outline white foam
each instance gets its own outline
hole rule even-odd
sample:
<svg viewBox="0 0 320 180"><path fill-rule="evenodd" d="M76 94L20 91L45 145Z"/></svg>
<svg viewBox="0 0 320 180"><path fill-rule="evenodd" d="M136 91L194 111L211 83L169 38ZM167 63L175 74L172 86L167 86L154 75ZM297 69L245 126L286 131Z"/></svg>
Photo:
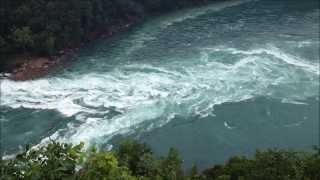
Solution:
<svg viewBox="0 0 320 180"><path fill-rule="evenodd" d="M315 63L308 61L302 60L301 58L291 55L280 50L280 49L270 45L265 48L261 48L249 50L248 51L225 47L209 48L203 48L207 50L218 51L226 51L234 54L253 55L251 56L266 54L271 55L283 61L288 64L296 66L303 68L306 70L319 75L319 63ZM239 62L242 63L244 62Z"/></svg>
<svg viewBox="0 0 320 180"><path fill-rule="evenodd" d="M213 3L205 7L201 7L179 11L178 13L170 14L156 18L149 22L144 24L141 28L141 30L136 32L127 39L125 41L131 42L133 45L126 49L124 55L128 56L132 53L144 47L146 42L151 41L155 39L155 34L157 34L161 29L165 29L174 24L177 23L196 18L209 12L216 12L221 11L227 8L236 6L250 2L255 0L230 0L232 1L220 2Z"/></svg>
<svg viewBox="0 0 320 180"><path fill-rule="evenodd" d="M204 7L194 8L191 10L180 11L179 13L171 14L167 16L161 17L162 21L162 28L166 28L176 23L182 22L189 19L194 19L209 12L216 12L221 11L227 8L236 6L247 3L252 1L254 0L231 0L233 1L228 1L224 2L214 3L211 5Z"/></svg>
<svg viewBox="0 0 320 180"><path fill-rule="evenodd" d="M268 96L281 99L286 99L291 103L317 94L319 85L319 64L305 60L287 53L282 50L271 45L259 48L246 50L221 46L200 49L198 57L176 62L168 62L155 64L133 62L128 65L120 65L107 72L92 72L85 74L70 74L38 80L22 82L15 82L8 80L2 80L2 105L14 108L24 107L34 109L44 109L55 110L68 117L73 117L77 120L69 122L67 129L62 129L54 133L50 138L58 140L76 143L82 141L89 142L86 144L104 142L117 134L129 133L140 127L147 125L147 129L160 127L173 120L177 116L190 117L194 116L201 117L215 116L211 113L216 105L228 102L237 102L261 96ZM128 56L145 45L144 43L153 39L153 33L143 34L151 28L150 32L156 32L154 28L158 28L159 24L153 28L152 24L138 32L128 39L130 47L124 48L122 56ZM162 29L174 23L203 14L210 10L217 10L239 4L245 1L232 1L218 7L210 7L189 16L179 16L169 19L160 25ZM221 53L235 62L230 64L219 61ZM227 128L233 128L225 122ZM234 55L241 55L235 59ZM46 143L48 138L41 142Z"/></svg>
<svg viewBox="0 0 320 180"><path fill-rule="evenodd" d="M235 127L230 126L225 120L224 125L226 128L231 130L237 128Z"/></svg>
<svg viewBox="0 0 320 180"><path fill-rule="evenodd" d="M173 64L163 66L143 65L135 64L119 67L109 73L92 73L76 77L62 78L52 78L23 82L15 82L7 80L2 81L2 105L14 108L22 107L38 109L49 109L56 110L67 116L73 116L81 122L80 126L70 121L67 132L58 131L50 138L76 143L82 141L95 143L108 139L116 134L130 132L144 123L150 124L152 128L161 126L173 119L171 115L190 116L196 115L202 117L211 116L215 105L227 102L233 102L242 101L257 96L264 96L273 92L278 92L281 86L288 88L296 88L289 81L297 83L295 78L290 77L296 73L285 66L277 66L278 61L272 59L264 59L263 53L276 57L286 63L295 65L313 76L315 69L305 62L298 62L294 59L277 51L265 49L261 50L242 51L234 49L219 49L215 48L211 53L218 51L227 51L227 53L240 53L246 56L233 64L227 65L208 59L195 64L184 65L185 74L173 70L181 68L181 64ZM297 97L296 91L287 92L283 98ZM110 118L110 107L120 113ZM275 79L272 75L284 73L290 73ZM210 58L202 55L201 58ZM143 69L149 69L145 73Z"/></svg>

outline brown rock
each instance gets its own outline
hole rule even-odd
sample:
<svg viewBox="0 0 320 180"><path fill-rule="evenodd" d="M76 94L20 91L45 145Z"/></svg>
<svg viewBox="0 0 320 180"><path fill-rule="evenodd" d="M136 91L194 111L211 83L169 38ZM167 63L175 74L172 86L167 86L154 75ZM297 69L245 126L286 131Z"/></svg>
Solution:
<svg viewBox="0 0 320 180"><path fill-rule="evenodd" d="M59 63L52 61L48 58L42 57L32 57L34 58L30 58L27 62L24 63L19 67L13 70L13 73L11 77L10 78L17 81L23 81L33 79L48 74L50 67L55 65Z"/></svg>

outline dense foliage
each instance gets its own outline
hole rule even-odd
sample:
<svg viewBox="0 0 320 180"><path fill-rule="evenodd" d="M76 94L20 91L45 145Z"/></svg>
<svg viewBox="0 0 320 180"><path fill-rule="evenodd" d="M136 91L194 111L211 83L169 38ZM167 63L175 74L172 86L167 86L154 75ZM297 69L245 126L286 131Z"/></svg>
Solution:
<svg viewBox="0 0 320 180"><path fill-rule="evenodd" d="M254 180L258 179L261 180L315 180L320 179L320 156L319 152L301 152L277 150L258 151L253 158L249 158L241 156L232 157L223 165L216 165L199 173L195 166L186 173L181 169L182 161L177 151L171 148L165 157L159 157L155 156L150 148L145 144L140 144L134 141L126 140L121 143L118 147L111 151L97 151L94 147L89 151L83 151L83 144L73 146L68 144L53 142L46 146L29 150L17 155L14 159L1 161L1 180L29 179L36 180L58 180L62 179L89 180L185 180L212 180L216 179L225 180L239 180L243 179Z"/></svg>
<svg viewBox="0 0 320 180"><path fill-rule="evenodd" d="M33 54L51 55L61 49L77 47L81 42L87 41L101 31L109 31L111 26L140 19L145 16L164 11L167 11L191 5L202 4L208 0L1 0L0 13L1 17L0 22L1 27L0 32L0 54L21 54L27 52Z"/></svg>

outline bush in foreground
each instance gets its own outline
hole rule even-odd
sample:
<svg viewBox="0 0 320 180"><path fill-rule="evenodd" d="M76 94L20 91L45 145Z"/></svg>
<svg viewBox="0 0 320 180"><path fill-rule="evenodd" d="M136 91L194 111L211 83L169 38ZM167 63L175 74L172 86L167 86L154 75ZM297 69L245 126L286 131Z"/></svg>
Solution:
<svg viewBox="0 0 320 180"><path fill-rule="evenodd" d="M163 157L156 157L149 146L130 140L126 140L120 143L118 147L111 151L98 151L93 148L89 151L83 151L83 142L75 146L63 143L53 142L46 146L35 149L27 149L22 153L18 154L15 158L1 161L1 180L13 180L17 179L36 180L58 180L62 179L79 180L178 180L212 180L217 179L222 180L257 180L255 179L264 180L316 180L320 179L320 153L315 151L311 152L299 152L283 150L275 150L257 151L253 158L249 158L242 156L231 157L224 165L215 165L199 173L195 165L188 173L182 171L182 160L175 149L170 149L167 155Z"/></svg>

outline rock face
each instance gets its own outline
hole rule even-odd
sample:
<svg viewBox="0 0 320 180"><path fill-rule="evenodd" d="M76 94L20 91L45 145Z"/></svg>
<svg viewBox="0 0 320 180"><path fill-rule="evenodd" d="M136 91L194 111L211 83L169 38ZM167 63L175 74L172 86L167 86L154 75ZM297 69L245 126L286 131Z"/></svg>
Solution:
<svg viewBox="0 0 320 180"><path fill-rule="evenodd" d="M18 68L15 69L10 77L10 79L17 81L22 81L35 79L45 75L49 73L49 69L50 69L54 66L55 66L60 62L58 61L54 61L44 57L31 57Z"/></svg>

